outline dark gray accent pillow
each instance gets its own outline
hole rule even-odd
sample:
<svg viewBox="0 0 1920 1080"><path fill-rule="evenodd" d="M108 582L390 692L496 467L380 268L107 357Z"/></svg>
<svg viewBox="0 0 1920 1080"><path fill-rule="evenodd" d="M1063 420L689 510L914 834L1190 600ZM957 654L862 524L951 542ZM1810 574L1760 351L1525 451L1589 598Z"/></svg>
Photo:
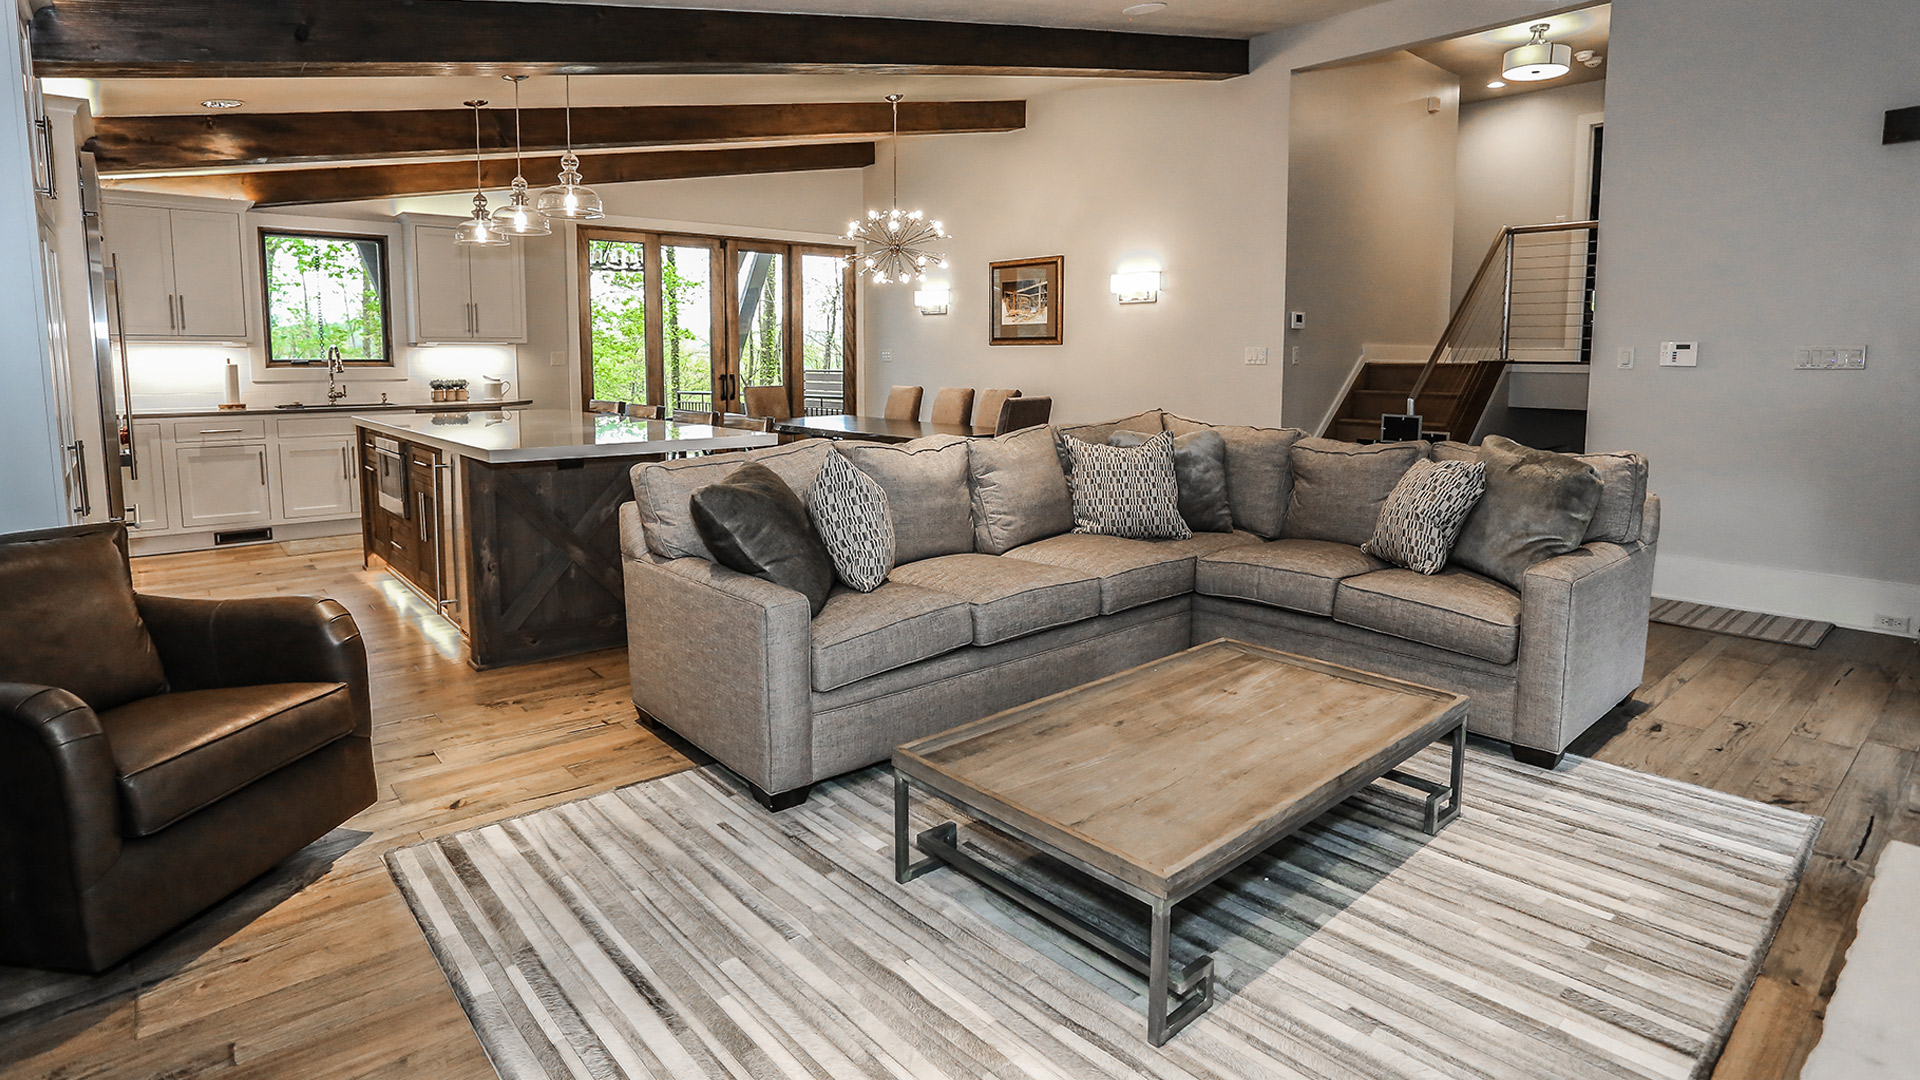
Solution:
<svg viewBox="0 0 1920 1080"><path fill-rule="evenodd" d="M971 500L975 551L995 556L1032 541L1070 532L1074 526L1072 498L1051 429L1037 426L989 439L972 439L968 445Z"/></svg>
<svg viewBox="0 0 1920 1080"><path fill-rule="evenodd" d="M1233 526L1271 540L1282 536L1290 500L1292 479L1289 463L1291 448L1306 435L1304 431L1235 425L1213 425L1167 413L1163 423L1176 437L1196 431L1214 431L1224 440L1229 509Z"/></svg>
<svg viewBox="0 0 1920 1080"><path fill-rule="evenodd" d="M1595 468L1573 456L1531 449L1504 437L1490 436L1473 452L1486 467L1486 490L1456 539L1449 562L1497 580L1518 591L1527 568L1538 562L1577 550L1583 541L1601 496L1601 482ZM1439 453L1458 458L1458 449L1450 446Z"/></svg>
<svg viewBox="0 0 1920 1080"><path fill-rule="evenodd" d="M968 440L957 436L935 436L897 445L870 443L841 443L839 452L857 469L876 482L886 494L895 532L895 563L901 565L943 555L973 552L975 543L968 484Z"/></svg>
<svg viewBox="0 0 1920 1080"><path fill-rule="evenodd" d="M1427 456L1426 442L1360 444L1308 436L1293 444L1289 459L1292 475L1292 489L1281 535L1286 538L1320 540L1361 546L1372 537L1385 501L1411 466Z"/></svg>
<svg viewBox="0 0 1920 1080"><path fill-rule="evenodd" d="M1618 543L1630 543L1638 540L1642 530L1650 464L1645 456L1635 452L1604 452L1576 455L1577 459L1594 467L1601 482L1601 496L1583 542L1602 541Z"/></svg>
<svg viewBox="0 0 1920 1080"><path fill-rule="evenodd" d="M1227 488L1226 443L1217 431L1200 429L1174 438L1174 457L1180 515L1193 531L1230 532L1233 527ZM1127 430L1116 430L1108 437L1108 445L1116 447L1140 447L1154 436Z"/></svg>
<svg viewBox="0 0 1920 1080"><path fill-rule="evenodd" d="M689 501L694 491L724 479L745 462L760 463L779 475L798 496L804 500L833 446L828 440L812 439L790 444L748 451L666 461L645 461L634 466L630 473L649 551L664 558L696 557L712 561L713 556L703 542L690 514Z"/></svg>
<svg viewBox="0 0 1920 1080"><path fill-rule="evenodd" d="M799 591L807 597L813 616L820 613L835 580L830 554L813 528L803 501L780 476L764 465L750 463L739 466L725 479L697 490L690 498L691 516L703 542L720 565Z"/></svg>
<svg viewBox="0 0 1920 1080"><path fill-rule="evenodd" d="M138 611L127 562L112 532L104 530L41 540L16 542L0 547L0 597L5 597L8 647L0 650L0 681L55 687L68 691L97 712L168 691L168 685L160 658Z"/></svg>

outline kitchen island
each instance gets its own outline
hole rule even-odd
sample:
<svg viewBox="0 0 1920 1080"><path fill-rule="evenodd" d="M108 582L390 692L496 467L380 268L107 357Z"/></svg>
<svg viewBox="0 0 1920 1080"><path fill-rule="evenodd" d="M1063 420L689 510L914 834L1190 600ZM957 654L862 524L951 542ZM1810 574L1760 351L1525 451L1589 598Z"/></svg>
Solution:
<svg viewBox="0 0 1920 1080"><path fill-rule="evenodd" d="M745 449L776 444L772 433L562 410L531 409L422 415L356 415L363 493L363 544L367 566L384 566L411 584L461 630L469 645L469 663L482 669L623 645L625 610L618 547L617 510L633 497L629 472L640 461L687 453Z"/></svg>

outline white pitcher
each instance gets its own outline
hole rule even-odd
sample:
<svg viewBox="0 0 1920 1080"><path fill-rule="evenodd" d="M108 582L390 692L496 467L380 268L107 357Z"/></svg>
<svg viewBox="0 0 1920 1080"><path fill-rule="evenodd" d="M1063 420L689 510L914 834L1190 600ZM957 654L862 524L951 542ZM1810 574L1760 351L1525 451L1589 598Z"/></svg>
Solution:
<svg viewBox="0 0 1920 1080"><path fill-rule="evenodd" d="M487 401L494 401L505 400L512 385L511 381L491 376L483 376L478 387L473 396L476 400Z"/></svg>

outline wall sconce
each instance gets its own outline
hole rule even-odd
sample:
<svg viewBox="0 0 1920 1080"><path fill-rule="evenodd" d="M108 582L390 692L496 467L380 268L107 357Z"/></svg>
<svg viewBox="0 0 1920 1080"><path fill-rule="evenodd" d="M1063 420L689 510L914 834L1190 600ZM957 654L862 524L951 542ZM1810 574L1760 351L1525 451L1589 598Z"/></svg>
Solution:
<svg viewBox="0 0 1920 1080"><path fill-rule="evenodd" d="M1149 303L1157 302L1162 276L1161 272L1156 270L1112 274L1110 278L1110 288L1120 304Z"/></svg>
<svg viewBox="0 0 1920 1080"><path fill-rule="evenodd" d="M936 286L913 291L913 302L922 315L945 315L949 313L950 289L944 286Z"/></svg>

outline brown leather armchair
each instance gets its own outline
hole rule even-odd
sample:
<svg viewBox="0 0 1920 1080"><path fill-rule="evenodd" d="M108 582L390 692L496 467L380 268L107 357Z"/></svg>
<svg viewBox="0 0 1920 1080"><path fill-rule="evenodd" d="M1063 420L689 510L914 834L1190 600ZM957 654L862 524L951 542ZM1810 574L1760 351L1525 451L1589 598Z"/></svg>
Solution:
<svg viewBox="0 0 1920 1080"><path fill-rule="evenodd" d="M137 595L131 587L123 528L104 524L0 537L0 963L99 972L223 898L375 801L366 653L351 615L332 600L292 597L215 601Z"/></svg>

